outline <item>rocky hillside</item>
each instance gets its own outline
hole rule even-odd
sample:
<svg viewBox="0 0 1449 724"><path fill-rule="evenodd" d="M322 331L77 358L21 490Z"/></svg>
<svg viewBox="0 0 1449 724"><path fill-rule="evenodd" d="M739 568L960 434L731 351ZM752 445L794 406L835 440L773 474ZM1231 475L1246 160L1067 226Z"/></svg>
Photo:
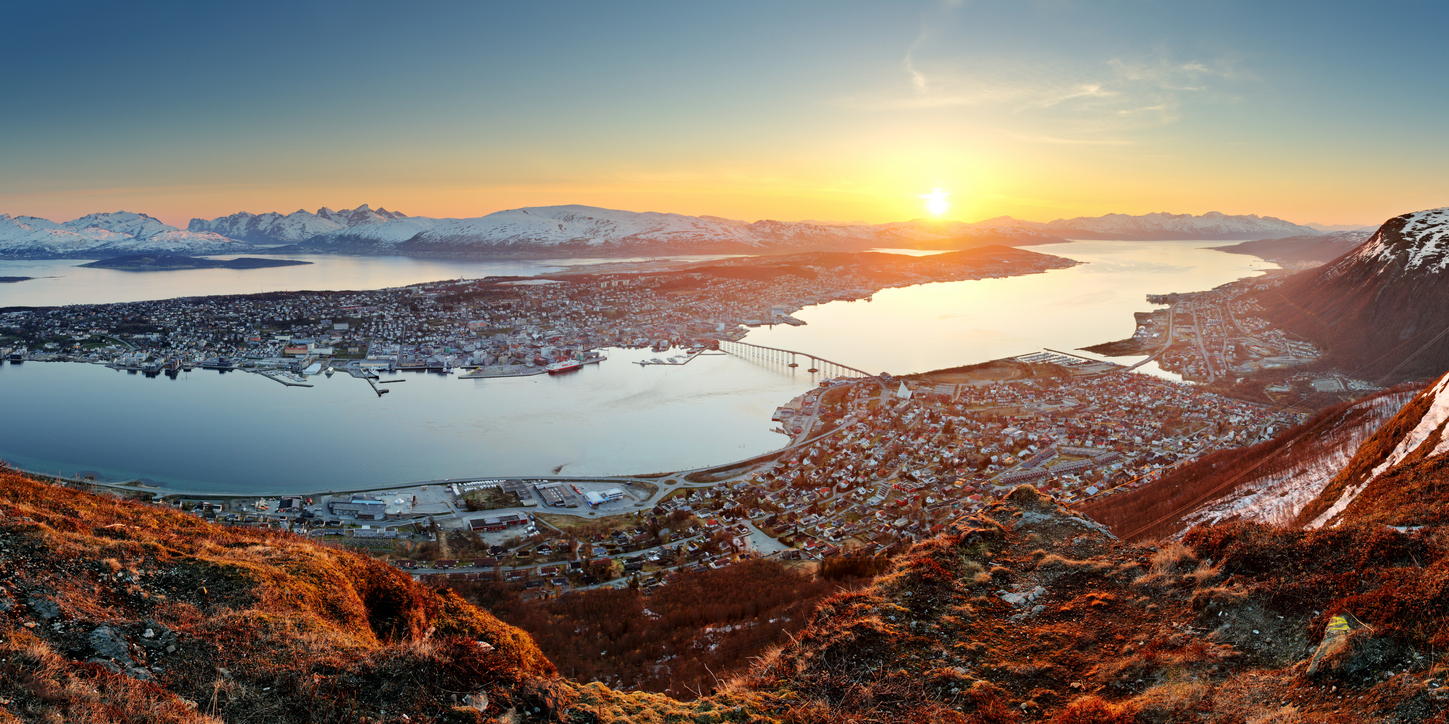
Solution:
<svg viewBox="0 0 1449 724"><path fill-rule="evenodd" d="M438 720L470 694L484 693L504 708L520 704L528 683L553 675L553 668L524 634L467 605L450 592L427 589L400 572L357 554L311 544L293 535L211 525L177 511L94 496L40 483L0 470L0 721L131 722L331 722Z"/></svg>
<svg viewBox="0 0 1449 724"><path fill-rule="evenodd" d="M688 702L561 680L525 635L461 601L450 590L430 590L380 563L279 533L215 527L174 511L87 495L0 472L0 721L185 722L995 722L1445 722L1443 651L1449 640L1449 561L1441 534L1352 526L1298 533L1248 523L1199 529L1181 544L1155 548L1121 544L1105 529L1026 487L902 555L872 587L826 598L797 636L703 698Z"/></svg>
<svg viewBox="0 0 1449 724"><path fill-rule="evenodd" d="M1419 377L1436 377L1449 367L1449 208L1408 213L1386 221L1363 245L1329 265L1301 273L1259 299L1275 322L1326 347L1325 362L1360 376L1397 381Z"/></svg>

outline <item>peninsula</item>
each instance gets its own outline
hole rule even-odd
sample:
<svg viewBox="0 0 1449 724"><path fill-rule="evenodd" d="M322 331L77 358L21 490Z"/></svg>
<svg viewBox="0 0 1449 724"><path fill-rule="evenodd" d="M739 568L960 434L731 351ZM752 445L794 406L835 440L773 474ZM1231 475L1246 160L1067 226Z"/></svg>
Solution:
<svg viewBox="0 0 1449 724"><path fill-rule="evenodd" d="M221 260L179 255L157 254L133 254L106 258L77 266L88 268L99 268L126 271L168 271L175 270L221 268L228 269L252 269L304 265L313 263L308 261L246 257L228 260Z"/></svg>

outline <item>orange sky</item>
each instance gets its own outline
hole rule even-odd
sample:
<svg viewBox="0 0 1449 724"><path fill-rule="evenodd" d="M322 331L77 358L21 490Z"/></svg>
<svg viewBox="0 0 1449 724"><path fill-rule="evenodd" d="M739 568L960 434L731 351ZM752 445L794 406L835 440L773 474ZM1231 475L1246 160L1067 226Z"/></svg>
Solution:
<svg viewBox="0 0 1449 724"><path fill-rule="evenodd" d="M927 216L923 193L949 191L948 218L972 221L1003 215L1037 221L1112 213L1268 214L1299 223L1376 224L1399 213L1449 204L1442 119L1449 116L1432 18L1390 8L1368 15L1316 6L1321 13L1235 0L1204 4L742 2L643 5L622 9L582 4L563 11L532 5L427 6L379 16L362 1L346 12L278 5L276 13L212 4L183 15L147 7L99 7L82 17L44 4L19 7L13 21L30 29L0 47L0 94L8 100L0 125L0 212L65 220L96 211L141 211L182 227L190 218L371 204L415 215L469 217L521 206L573 204L735 218L888 222ZM1397 39L1371 53L1351 52L1376 31Z"/></svg>

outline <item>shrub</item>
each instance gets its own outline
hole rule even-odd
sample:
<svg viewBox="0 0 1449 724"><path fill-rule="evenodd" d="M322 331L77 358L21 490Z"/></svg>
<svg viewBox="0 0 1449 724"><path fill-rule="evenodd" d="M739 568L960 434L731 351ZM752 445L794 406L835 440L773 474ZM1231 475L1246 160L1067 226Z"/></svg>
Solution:
<svg viewBox="0 0 1449 724"><path fill-rule="evenodd" d="M1134 724L1137 720L1137 706L1131 702L1112 704L1093 694L1075 700L1057 714L1050 720L1052 724Z"/></svg>

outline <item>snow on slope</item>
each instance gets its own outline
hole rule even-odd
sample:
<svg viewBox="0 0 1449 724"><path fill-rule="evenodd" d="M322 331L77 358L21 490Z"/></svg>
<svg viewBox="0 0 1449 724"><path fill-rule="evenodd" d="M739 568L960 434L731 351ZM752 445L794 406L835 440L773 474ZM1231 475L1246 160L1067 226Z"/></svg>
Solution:
<svg viewBox="0 0 1449 724"><path fill-rule="evenodd" d="M510 209L474 218L442 218L412 217L363 205L354 210L255 214L245 212L209 220L193 218L188 227L194 231L211 231L257 243L300 243L325 249L367 251L487 250L572 252L731 251L748 253L781 249L860 249L875 246L918 246L934 244L942 248L997 243L1032 244L1062 241L1043 232L1025 228L925 220L876 225L761 220L754 223L717 217L651 212L636 212L572 205Z"/></svg>
<svg viewBox="0 0 1449 724"><path fill-rule="evenodd" d="M211 231L255 242L300 243L323 248L375 250L507 247L514 250L569 248L576 251L723 250L746 252L774 249L857 249L875 246L954 247L962 242L1028 244L1060 241L1063 237L1141 239L1249 239L1316 234L1315 230L1270 217L1224 215L1214 212L1200 216L1164 214L1120 215L1062 220L1044 224L1002 217L978 223L920 220L873 225L760 220L754 223L717 217L615 210L579 205L516 208L473 218L411 217L365 206L339 213L323 208L315 215L301 210L287 215L242 213L210 220L193 219L188 227L194 231Z"/></svg>
<svg viewBox="0 0 1449 724"><path fill-rule="evenodd" d="M406 218L360 228L351 228L331 235L352 240L367 240L382 245L395 245L412 240L435 244L556 246L566 244L580 244L593 247L634 242L720 242L750 246L763 246L750 231L747 223L712 217L694 217L668 213L620 211L573 205L505 210L477 218L453 219Z"/></svg>
<svg viewBox="0 0 1449 724"><path fill-rule="evenodd" d="M1449 266L1449 208L1438 208L1402 215L1385 223L1357 252L1352 260L1346 260L1341 266L1347 267L1350 263L1367 263L1385 266L1401 260L1405 270L1421 269L1431 272L1442 272Z"/></svg>
<svg viewBox="0 0 1449 724"><path fill-rule="evenodd" d="M24 257L72 257L81 258L136 253L219 254L244 252L251 249L250 245L208 232L182 231L147 215L123 211L119 212L92 214L59 224L37 217L0 215L0 255Z"/></svg>
<svg viewBox="0 0 1449 724"><path fill-rule="evenodd" d="M314 214L302 209L286 215L273 212L255 214L244 212L209 220L193 218L188 225L188 230L200 232L213 232L232 238L261 243L294 243L354 227L378 224L407 218L406 214L379 209L373 211L366 203L354 209L338 211L323 207Z"/></svg>
<svg viewBox="0 0 1449 724"><path fill-rule="evenodd" d="M1375 481L1407 458L1426 459L1449 453L1449 436L1444 435L1446 425L1449 421L1449 374L1445 374L1431 388L1419 394L1429 397L1425 410L1413 428L1399 440L1392 450L1360 483L1348 485L1330 507L1311 521L1305 527L1311 529L1322 527L1342 512ZM1421 450L1430 440L1434 441L1434 447L1426 450Z"/></svg>
<svg viewBox="0 0 1449 724"><path fill-rule="evenodd" d="M1185 516L1188 528L1230 520L1256 521L1271 525L1285 525L1291 523L1302 509L1321 494L1337 473L1347 465L1362 444L1372 436L1384 422L1394 417L1416 393L1402 392L1365 399L1355 406L1368 414L1344 417L1352 421L1302 444L1319 448L1297 458L1287 470L1275 472L1257 479L1247 479L1232 493Z"/></svg>

